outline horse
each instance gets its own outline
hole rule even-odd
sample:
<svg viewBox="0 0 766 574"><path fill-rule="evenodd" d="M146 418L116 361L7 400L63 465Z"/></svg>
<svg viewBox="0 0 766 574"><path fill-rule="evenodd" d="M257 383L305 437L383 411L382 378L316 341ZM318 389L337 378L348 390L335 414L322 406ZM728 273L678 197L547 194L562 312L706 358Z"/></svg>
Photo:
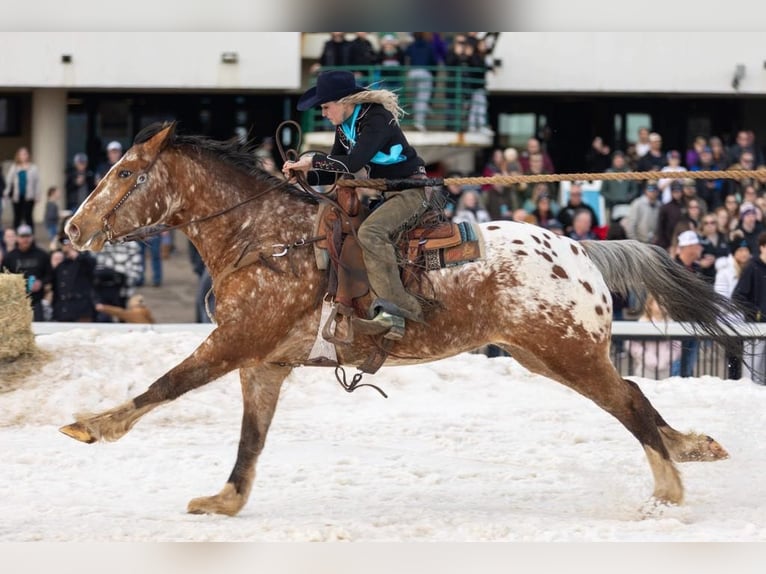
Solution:
<svg viewBox="0 0 766 574"><path fill-rule="evenodd" d="M146 413L234 370L239 370L244 405L236 463L219 493L190 500L187 512L236 515L247 502L281 388L295 366L305 365L321 324L320 314L329 281L306 240L311 238L320 202L298 186L261 170L246 144L177 133L175 122L146 127L69 220L64 229L76 249L98 251L107 243L140 237L164 227L181 229L200 253L213 279L216 302L214 330L191 354L132 399L104 412L75 414L75 422L59 429L66 435L86 443L118 440ZM656 503L682 504L684 491L676 462L723 460L729 453L708 435L677 431L666 422L634 382L621 377L609 358L613 293L647 292L660 302L673 320L692 322L708 333L725 339L730 303L657 247L633 241L575 241L527 223L493 221L479 226L484 248L483 258L466 264L427 272L434 297L440 304L427 310L424 323L408 323L404 337L394 342L385 364L394 366L434 361L491 344L499 346L526 368L566 385L614 416L641 443L654 478L653 498ZM338 364L358 367L375 348L379 338L360 336L336 349Z"/></svg>

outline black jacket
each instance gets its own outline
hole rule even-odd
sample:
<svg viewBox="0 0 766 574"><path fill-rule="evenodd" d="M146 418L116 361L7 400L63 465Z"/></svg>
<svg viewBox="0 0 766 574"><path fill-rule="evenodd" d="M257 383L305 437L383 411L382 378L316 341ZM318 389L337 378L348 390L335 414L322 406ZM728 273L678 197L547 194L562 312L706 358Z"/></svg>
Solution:
<svg viewBox="0 0 766 574"><path fill-rule="evenodd" d="M95 312L92 283L95 265L95 259L89 253L79 253L75 259L65 258L55 269L53 273L53 321L72 322L82 320L92 320Z"/></svg>
<svg viewBox="0 0 766 574"><path fill-rule="evenodd" d="M352 146L343 132L341 126L336 127L335 140L330 155L318 153L313 156L313 169L319 171L318 180L311 181L312 184L328 184L334 181L336 172L353 174L368 165L370 178L406 178L415 174L425 164L409 144L402 130L389 111L379 104L363 104L356 121L356 144ZM379 151L387 155L396 144L403 146L401 153L407 160L385 166L369 162Z"/></svg>
<svg viewBox="0 0 766 574"><path fill-rule="evenodd" d="M33 244L28 251L22 251L16 247L6 255L0 267L0 270L6 270L12 273L20 273L27 279L33 276L37 279L39 279L45 284L50 283L51 279L51 272L50 257L48 253ZM41 301L44 295L44 290L40 289L39 291L30 293L30 297L33 303L37 303Z"/></svg>
<svg viewBox="0 0 766 574"><path fill-rule="evenodd" d="M766 320L766 264L758 257L754 257L744 268L732 294L732 299L745 307L747 320L761 322Z"/></svg>

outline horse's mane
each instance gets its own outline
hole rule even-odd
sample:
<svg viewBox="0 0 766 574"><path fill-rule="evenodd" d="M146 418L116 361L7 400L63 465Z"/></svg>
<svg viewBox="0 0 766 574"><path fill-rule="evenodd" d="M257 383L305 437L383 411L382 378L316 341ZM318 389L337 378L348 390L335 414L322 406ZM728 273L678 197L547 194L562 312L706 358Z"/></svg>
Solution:
<svg viewBox="0 0 766 574"><path fill-rule="evenodd" d="M273 187L284 183L284 181L272 175L263 169L260 159L255 154L256 145L252 140L242 143L236 138L223 141L197 135L177 134L174 130L167 143L175 148L190 147L203 152L209 153L217 159L254 178L259 182ZM155 122L139 131L134 140L134 145L144 143L169 125L165 122ZM298 187L291 185L280 185L283 191L307 203L317 204L317 200ZM251 191L256 191L257 187L253 187Z"/></svg>

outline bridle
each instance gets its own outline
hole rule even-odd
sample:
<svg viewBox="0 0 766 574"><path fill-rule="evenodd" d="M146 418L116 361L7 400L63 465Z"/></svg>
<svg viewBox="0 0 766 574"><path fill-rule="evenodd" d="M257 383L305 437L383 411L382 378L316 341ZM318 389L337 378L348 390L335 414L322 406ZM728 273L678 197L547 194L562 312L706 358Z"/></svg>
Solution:
<svg viewBox="0 0 766 574"><path fill-rule="evenodd" d="M118 241L122 242L133 241L141 241L170 230L177 229L200 223L221 216L234 210L271 192L285 187L290 184L290 179L285 179L239 202L211 213L180 224L172 225L161 224L141 227L126 235L115 238L110 219L126 201L137 189L148 181L149 173L154 166L162 152L160 151L146 168L137 176L135 184L121 196L102 218L102 230L109 242ZM289 125L297 130L297 147L300 147L300 142L302 135L301 127L297 122L290 120L281 122L276 130L275 140L282 160L298 158L299 153L294 149L284 150L281 143L280 131ZM308 195L322 202L329 203L339 208L338 204L325 194L317 192L306 180L303 174L297 172L294 176L297 186ZM280 257L286 255L289 249L310 244L320 239L321 238L302 238L290 244L282 244L274 245L275 250L274 257Z"/></svg>

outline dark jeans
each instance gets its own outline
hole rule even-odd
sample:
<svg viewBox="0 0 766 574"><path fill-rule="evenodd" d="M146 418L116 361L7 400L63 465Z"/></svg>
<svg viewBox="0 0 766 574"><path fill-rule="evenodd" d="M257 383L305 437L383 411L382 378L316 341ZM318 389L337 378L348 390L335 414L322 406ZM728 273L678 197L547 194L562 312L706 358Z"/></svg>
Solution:
<svg viewBox="0 0 766 574"><path fill-rule="evenodd" d="M15 230L22 224L22 222L28 224L34 232L34 224L32 215L34 206L34 201L22 201L13 203L14 218L14 222L13 224Z"/></svg>

